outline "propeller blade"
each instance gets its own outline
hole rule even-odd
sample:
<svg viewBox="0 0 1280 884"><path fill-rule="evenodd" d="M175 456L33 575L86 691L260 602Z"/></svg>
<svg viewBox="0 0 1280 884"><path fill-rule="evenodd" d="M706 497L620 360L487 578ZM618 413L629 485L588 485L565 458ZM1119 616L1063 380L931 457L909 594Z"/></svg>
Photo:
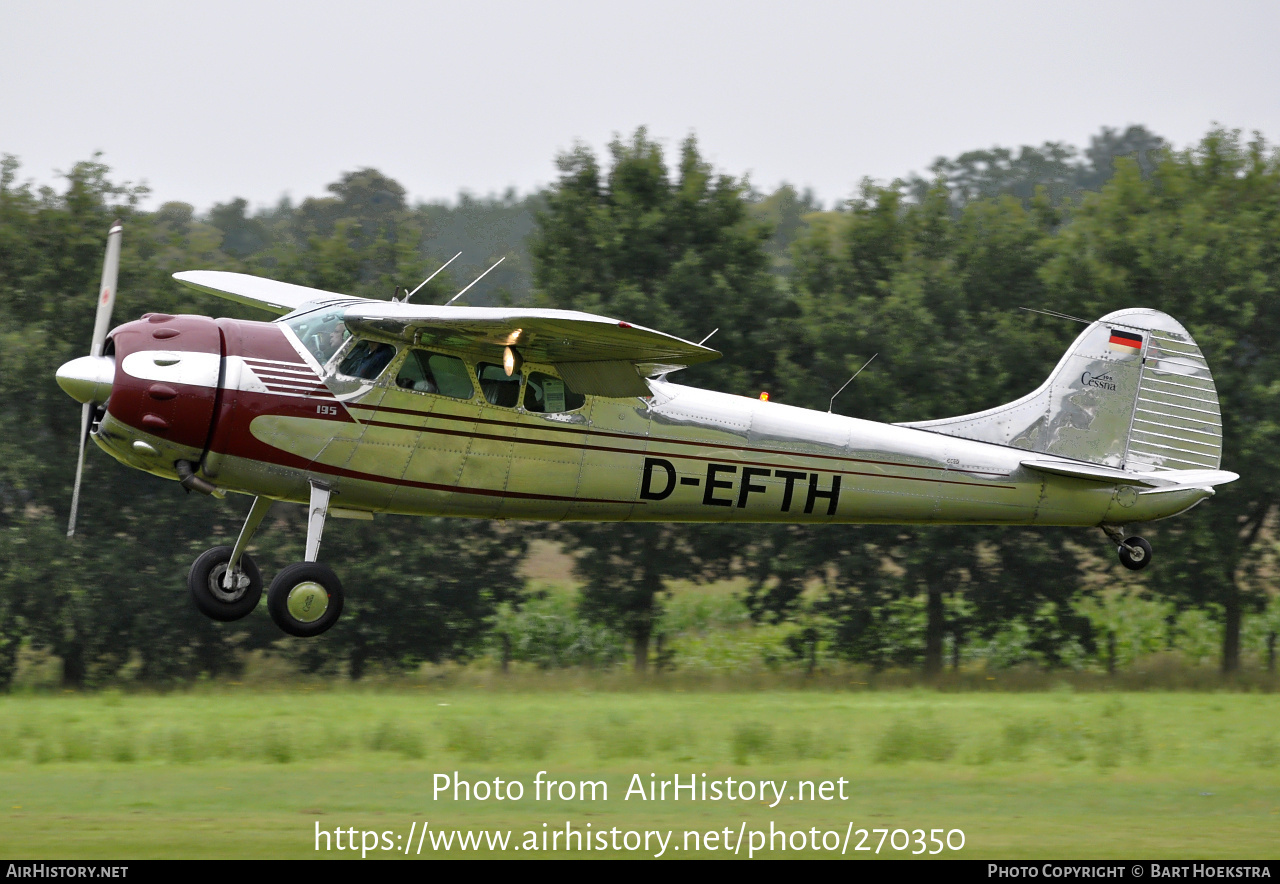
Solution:
<svg viewBox="0 0 1280 884"><path fill-rule="evenodd" d="M100 286L98 292L94 327L92 335L90 352L91 358L102 356L117 293L117 284L123 225L116 219L109 231ZM82 407L77 466L67 533L68 538L74 537L86 447L92 415L95 405L94 400L101 391L100 372L90 372L89 382L96 381ZM82 372L73 372L72 381L80 381ZM98 368L92 361L89 367Z"/></svg>
<svg viewBox="0 0 1280 884"><path fill-rule="evenodd" d="M74 537L82 474L85 457L85 453L91 417L94 407L93 403L87 402L82 407L82 416L80 434L79 450L75 480L73 490L73 496L67 534L67 538Z"/></svg>
<svg viewBox="0 0 1280 884"><path fill-rule="evenodd" d="M117 293L117 282L123 226L118 219L113 225L109 232L101 282L99 290L90 354L101 357L107 333L110 329L110 321Z"/></svg>

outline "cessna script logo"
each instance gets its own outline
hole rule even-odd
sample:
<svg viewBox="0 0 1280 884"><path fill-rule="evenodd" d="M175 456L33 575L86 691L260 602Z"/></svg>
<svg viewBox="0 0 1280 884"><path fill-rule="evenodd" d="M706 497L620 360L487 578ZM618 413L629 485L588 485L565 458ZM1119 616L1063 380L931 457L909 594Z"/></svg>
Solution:
<svg viewBox="0 0 1280 884"><path fill-rule="evenodd" d="M1114 379L1108 374L1098 375L1094 375L1087 371L1082 374L1081 379L1082 385L1093 387L1113 392L1117 389Z"/></svg>
<svg viewBox="0 0 1280 884"><path fill-rule="evenodd" d="M755 495L764 495L770 488L756 480L773 477L784 481L779 512L789 512L804 499L804 514L812 514L819 499L827 503L827 516L835 515L840 493L841 477L833 474L828 489L820 487L820 474L811 472L743 466L740 474L738 465L718 463L707 464L705 477L693 476L678 476L675 466L669 461L661 458L646 457L644 463L640 499L660 501L670 497L678 484L704 488L701 503L705 506L713 506L745 508Z"/></svg>

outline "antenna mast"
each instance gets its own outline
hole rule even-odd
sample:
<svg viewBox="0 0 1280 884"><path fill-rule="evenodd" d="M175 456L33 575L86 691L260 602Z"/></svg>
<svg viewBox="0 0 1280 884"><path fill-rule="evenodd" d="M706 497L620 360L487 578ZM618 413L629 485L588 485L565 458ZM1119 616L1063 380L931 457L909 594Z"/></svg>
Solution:
<svg viewBox="0 0 1280 884"><path fill-rule="evenodd" d="M444 306L449 306L500 264L504 261L506 256L502 257L493 265L485 271L471 283L449 300Z"/></svg>
<svg viewBox="0 0 1280 884"><path fill-rule="evenodd" d="M831 397L829 405L828 413L832 413L835 398L879 355L876 353L862 365L844 385Z"/></svg>
<svg viewBox="0 0 1280 884"><path fill-rule="evenodd" d="M402 303L406 302L424 286L458 257L462 254L461 250L441 266L414 289L406 294Z"/></svg>
<svg viewBox="0 0 1280 884"><path fill-rule="evenodd" d="M1031 308L1023 307L1018 308L1025 311L1059 318L1066 319L1088 325L1092 324L1091 321L1083 319L1067 314L1054 311Z"/></svg>

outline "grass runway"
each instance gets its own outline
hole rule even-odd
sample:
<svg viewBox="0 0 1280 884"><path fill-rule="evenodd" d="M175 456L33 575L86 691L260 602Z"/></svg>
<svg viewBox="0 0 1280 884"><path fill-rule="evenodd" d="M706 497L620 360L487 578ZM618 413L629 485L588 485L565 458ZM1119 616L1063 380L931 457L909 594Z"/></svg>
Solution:
<svg viewBox="0 0 1280 884"><path fill-rule="evenodd" d="M360 851L315 851L316 825L331 833L334 828L387 832L368 857L405 858L400 843L426 820L431 832L509 830L514 841L569 825L577 831L675 831L671 846L681 845L683 832L798 831L961 829L965 847L941 855L974 858L1101 858L1274 859L1280 855L1280 695L1252 693L975 692L807 690L593 689L585 682L525 688L425 687L278 690L229 686L167 694L36 694L0 696L0 857L39 859L248 858L359 857ZM787 781L784 797L711 800L623 798L637 774L641 783L706 773L708 781ZM525 787L522 800L459 800L432 793L436 774L455 774L468 781L517 780ZM562 782L604 781L609 797L533 797L537 772ZM796 795L798 781L833 782L844 777L846 799ZM433 848L426 840L421 855L530 857L530 851ZM537 851L534 856L614 856L610 849ZM726 859L725 836L696 856ZM896 851L886 839L879 856L906 857L917 845ZM807 848L785 850L788 857L834 855ZM621 846L618 854L651 855L657 850Z"/></svg>

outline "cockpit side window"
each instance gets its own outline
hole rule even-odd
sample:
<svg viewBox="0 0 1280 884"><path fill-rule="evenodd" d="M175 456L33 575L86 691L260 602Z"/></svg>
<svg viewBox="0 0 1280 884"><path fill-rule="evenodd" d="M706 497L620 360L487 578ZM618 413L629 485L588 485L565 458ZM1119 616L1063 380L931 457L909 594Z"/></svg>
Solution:
<svg viewBox="0 0 1280 884"><path fill-rule="evenodd" d="M346 376L368 380L375 380L388 365L397 351L391 344L365 339L356 342L342 360L338 368L339 373Z"/></svg>
<svg viewBox="0 0 1280 884"><path fill-rule="evenodd" d="M474 393L474 387L464 362L456 357L416 349L411 350L398 371L396 382L398 387L419 392L433 393L457 399L471 399Z"/></svg>
<svg viewBox="0 0 1280 884"><path fill-rule="evenodd" d="M525 387L524 406L527 411L535 413L557 413L571 411L582 407L585 403L585 396L574 391L561 379L545 373L533 371L529 373Z"/></svg>
<svg viewBox="0 0 1280 884"><path fill-rule="evenodd" d="M514 407L519 404L520 388L522 376L518 370L509 377L502 366L488 363L478 363L476 367L478 379L485 398L489 403L503 407Z"/></svg>

